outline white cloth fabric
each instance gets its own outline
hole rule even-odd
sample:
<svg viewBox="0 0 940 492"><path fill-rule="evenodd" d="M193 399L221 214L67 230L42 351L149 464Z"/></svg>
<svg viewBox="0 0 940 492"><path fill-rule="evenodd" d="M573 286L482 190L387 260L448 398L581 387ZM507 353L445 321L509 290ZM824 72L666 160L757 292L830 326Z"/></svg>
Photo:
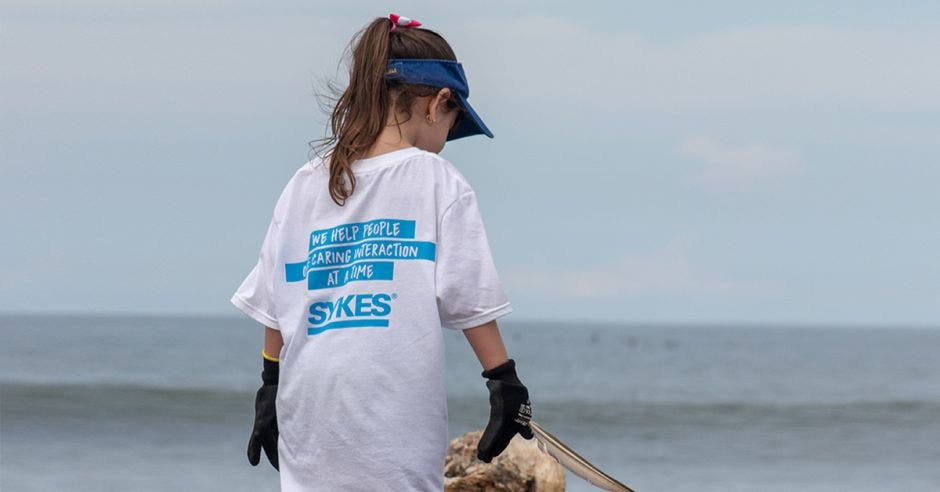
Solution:
<svg viewBox="0 0 940 492"><path fill-rule="evenodd" d="M285 343L280 353L280 379L276 403L280 435L278 449L282 491L359 490L443 490L443 461L448 443L443 328L462 329L476 326L512 312L493 262L475 193L456 167L437 154L410 147L354 162L356 189L343 207L335 204L328 193L328 163L317 157L301 167L289 181L278 200L256 264L230 300L249 317L280 331Z"/></svg>

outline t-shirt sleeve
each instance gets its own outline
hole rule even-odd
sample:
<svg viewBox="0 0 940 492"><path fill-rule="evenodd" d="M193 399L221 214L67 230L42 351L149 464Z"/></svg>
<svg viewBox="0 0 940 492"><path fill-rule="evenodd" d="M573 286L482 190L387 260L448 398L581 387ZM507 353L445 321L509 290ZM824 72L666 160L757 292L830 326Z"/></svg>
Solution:
<svg viewBox="0 0 940 492"><path fill-rule="evenodd" d="M273 218L265 235L257 263L240 285L230 300L239 310L260 323L271 328L280 330L276 314L273 286L275 270L275 237L277 233L277 226Z"/></svg>
<svg viewBox="0 0 940 492"><path fill-rule="evenodd" d="M485 229L474 192L468 191L460 196L443 212L438 238L436 265L436 294L441 326L451 329L463 329L475 327L512 312L512 308L506 297L491 254Z"/></svg>

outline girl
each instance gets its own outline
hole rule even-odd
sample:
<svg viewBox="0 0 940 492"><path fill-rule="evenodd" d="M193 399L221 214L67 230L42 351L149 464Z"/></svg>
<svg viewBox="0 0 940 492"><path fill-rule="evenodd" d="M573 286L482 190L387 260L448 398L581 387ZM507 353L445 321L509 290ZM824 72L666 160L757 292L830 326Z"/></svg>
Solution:
<svg viewBox="0 0 940 492"><path fill-rule="evenodd" d="M515 373L514 361L508 358L495 319L512 312L495 269L474 191L452 164L438 155L446 141L478 134L493 136L467 101L469 89L462 67L446 40L417 21L394 15L374 20L354 37L349 83L332 112L331 151L304 164L289 181L278 200L256 264L230 300L242 311L265 326L262 381L256 396L256 417L247 452L251 465L259 463L261 448L280 475L282 490L442 490L447 431L443 327L462 330L483 367L491 402L490 418L478 446L478 458L487 462L502 452L516 432L531 440L529 394Z"/></svg>

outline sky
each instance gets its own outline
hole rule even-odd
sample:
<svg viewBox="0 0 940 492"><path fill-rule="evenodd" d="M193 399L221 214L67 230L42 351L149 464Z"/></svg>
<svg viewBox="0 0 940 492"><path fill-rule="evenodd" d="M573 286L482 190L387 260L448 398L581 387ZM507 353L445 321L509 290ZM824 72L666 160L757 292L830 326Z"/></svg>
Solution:
<svg viewBox="0 0 940 492"><path fill-rule="evenodd" d="M446 37L467 72L471 101L496 138L474 137L449 142L441 154L459 168L477 192L493 254L516 319L574 322L940 326L940 63L940 2L670 2L590 2L572 8L570 2L386 2L101 1L67 2L12 0L0 8L0 312L238 315L228 298L254 264L277 196L294 171L311 157L309 142L326 136L325 81L345 81L344 48L358 28L391 12L414 18Z"/></svg>

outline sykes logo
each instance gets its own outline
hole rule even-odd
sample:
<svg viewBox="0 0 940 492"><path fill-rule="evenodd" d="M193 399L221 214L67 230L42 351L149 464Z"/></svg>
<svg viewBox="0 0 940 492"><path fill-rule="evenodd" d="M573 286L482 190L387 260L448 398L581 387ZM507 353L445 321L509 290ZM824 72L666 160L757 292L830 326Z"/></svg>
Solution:
<svg viewBox="0 0 940 492"><path fill-rule="evenodd" d="M389 323L388 317L391 313L393 300L397 298L397 294L378 293L374 294L352 294L340 297L333 301L316 302L310 305L308 321L313 326L308 328L308 335L316 335L331 329L366 327L388 327Z"/></svg>

